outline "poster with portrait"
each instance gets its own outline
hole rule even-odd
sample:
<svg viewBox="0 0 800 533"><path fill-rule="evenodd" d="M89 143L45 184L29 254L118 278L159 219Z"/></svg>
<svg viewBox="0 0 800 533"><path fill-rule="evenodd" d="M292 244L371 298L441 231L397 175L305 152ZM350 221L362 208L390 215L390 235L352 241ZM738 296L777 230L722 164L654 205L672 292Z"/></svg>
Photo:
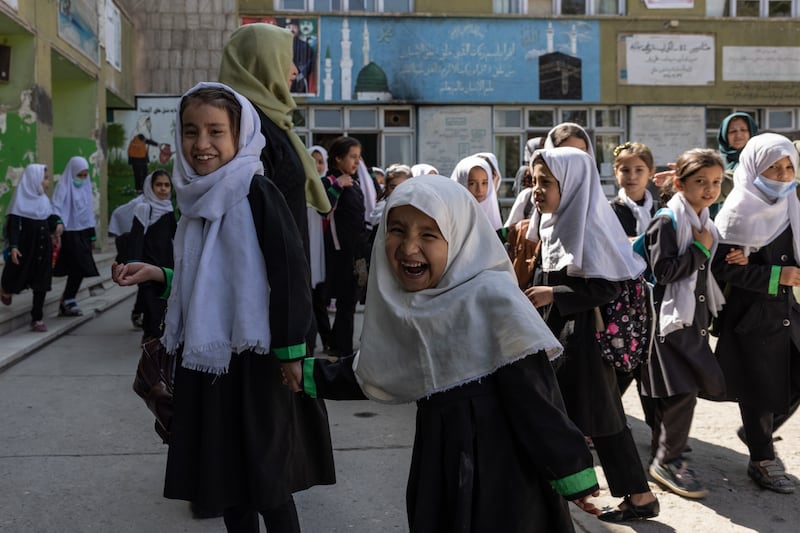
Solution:
<svg viewBox="0 0 800 533"><path fill-rule="evenodd" d="M318 60L319 18L273 17L242 17L241 24L260 23L267 23L288 29L293 33L293 55L294 63L298 70L298 73L290 88L292 95L313 96L318 93Z"/></svg>
<svg viewBox="0 0 800 533"><path fill-rule="evenodd" d="M98 27L99 15L97 9L98 5L96 0L58 0L58 33L61 38L76 48L97 64L99 60L99 46Z"/></svg>

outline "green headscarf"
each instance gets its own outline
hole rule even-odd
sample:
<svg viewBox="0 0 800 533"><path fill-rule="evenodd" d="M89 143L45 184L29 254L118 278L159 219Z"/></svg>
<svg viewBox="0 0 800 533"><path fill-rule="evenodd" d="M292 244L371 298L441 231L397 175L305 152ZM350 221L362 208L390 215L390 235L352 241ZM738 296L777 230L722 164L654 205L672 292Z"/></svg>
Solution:
<svg viewBox="0 0 800 533"><path fill-rule="evenodd" d="M285 131L302 164L306 175L305 192L307 205L323 213L332 209L317 173L314 161L308 153L304 144L294 131L290 112L297 107L290 93L288 78L293 60L293 36L291 32L271 24L256 23L242 26L235 31L224 48L219 75L219 80L247 98L267 116L272 122Z"/></svg>

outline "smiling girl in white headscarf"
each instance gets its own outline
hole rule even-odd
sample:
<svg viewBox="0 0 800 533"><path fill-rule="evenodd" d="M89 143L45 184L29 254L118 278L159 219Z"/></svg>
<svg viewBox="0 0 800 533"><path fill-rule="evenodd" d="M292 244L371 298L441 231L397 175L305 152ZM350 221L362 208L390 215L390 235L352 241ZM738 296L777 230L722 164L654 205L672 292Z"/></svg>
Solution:
<svg viewBox="0 0 800 533"><path fill-rule="evenodd" d="M5 224L5 236L9 249L2 275L0 298L5 305L11 305L12 294L18 294L26 288L32 288L33 300L31 312L31 330L41 332L48 330L43 321L43 309L46 293L51 288L52 266L52 247L58 244L63 227L47 195L50 183L50 178L46 165L32 164L26 167L9 206Z"/></svg>
<svg viewBox="0 0 800 533"><path fill-rule="evenodd" d="M93 247L96 236L92 184L89 174L89 163L82 157L77 156L70 159L56 186L53 196L53 204L64 225L61 247L53 274L57 276L67 276L67 280L59 308L59 316L78 316L83 314L76 301L76 297L84 277L93 277L99 275L93 256Z"/></svg>
<svg viewBox="0 0 800 533"><path fill-rule="evenodd" d="M471 195L462 187L438 176L420 176L399 185L389 198L374 247L360 353L334 364L318 359L305 359L302 386L307 393L339 399L369 398L384 403L417 402L417 427L406 496L410 531L524 531L534 524L543 531L573 531L565 500L573 500L590 514L599 512L588 500L598 487L582 437L565 415L549 361L560 353L560 345L518 288L504 249Z"/></svg>
<svg viewBox="0 0 800 533"><path fill-rule="evenodd" d="M800 286L800 205L795 194L798 153L791 141L779 134L765 133L751 138L742 150L733 177L734 185L716 219L722 243L714 259L713 270L720 283L727 282L726 303L721 319L720 335L716 351L726 379L729 398L738 400L744 427L738 433L748 445L750 459L746 473L760 486L779 493L795 492L795 482L786 472L773 447L773 434L800 405L800 313L793 288ZM749 258L746 265L729 264L725 259L730 250L742 248Z"/></svg>
<svg viewBox="0 0 800 533"><path fill-rule="evenodd" d="M262 175L260 155L265 142L256 111L247 99L222 84L201 83L182 96L176 130L178 146L173 182L181 215L174 243L175 265L163 339L167 351L178 351L180 364L175 374L174 417L172 424L164 496L196 502L210 509L224 510L225 522L230 531L241 531L242 524L257 523L260 512L269 531L298 531L299 525L292 493L314 485L334 483L331 445L324 403L293 394L280 385L280 363L306 356L304 340L311 318L307 263L299 231L278 188Z"/></svg>

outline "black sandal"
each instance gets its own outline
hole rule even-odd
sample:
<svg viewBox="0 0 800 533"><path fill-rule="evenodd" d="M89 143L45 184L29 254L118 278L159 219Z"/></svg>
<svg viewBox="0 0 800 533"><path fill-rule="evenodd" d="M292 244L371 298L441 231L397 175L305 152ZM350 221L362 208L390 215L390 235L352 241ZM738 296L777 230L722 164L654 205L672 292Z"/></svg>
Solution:
<svg viewBox="0 0 800 533"><path fill-rule="evenodd" d="M620 509L608 509L603 511L598 517L601 521L616 523L635 520L642 520L657 517L660 511L660 506L657 499L649 503L642 505L634 505L627 495L623 500L626 508Z"/></svg>

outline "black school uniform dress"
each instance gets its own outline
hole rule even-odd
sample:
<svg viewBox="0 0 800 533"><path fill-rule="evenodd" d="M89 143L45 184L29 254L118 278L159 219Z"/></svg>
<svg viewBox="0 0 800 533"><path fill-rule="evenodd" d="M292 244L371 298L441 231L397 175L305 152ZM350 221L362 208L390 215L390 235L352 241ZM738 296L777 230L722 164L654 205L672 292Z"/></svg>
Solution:
<svg viewBox="0 0 800 533"><path fill-rule="evenodd" d="M178 364L175 380L175 411L168 457L164 494L168 498L188 500L210 509L223 509L240 506L265 512L285 503L293 493L315 485L336 483L326 408L323 401L292 393L281 382L279 359L273 355L258 355L248 351L232 355L227 373L219 376L187 369ZM273 184L261 176L256 176L252 182L248 196L262 253L269 273L270 293L270 328L273 349L302 345L311 315L310 292L304 278L294 274L307 265L290 264L283 250L283 235L298 235L283 198Z"/></svg>
<svg viewBox="0 0 800 533"><path fill-rule="evenodd" d="M128 240L128 257L130 261L140 261L167 268L173 268L174 264L173 251L173 240L177 226L177 222L173 211L163 214L155 223L149 225L146 232L142 223L135 216ZM139 285L139 300L143 308L144 318L143 328L145 337L161 337L161 326L164 313L166 309L166 300L161 297L165 291L165 284L157 282L146 282Z"/></svg>
<svg viewBox="0 0 800 533"><path fill-rule="evenodd" d="M52 274L57 277L66 276L73 276L82 278L100 276L94 261L92 249L96 236L95 227L78 230L65 230L61 237L61 248Z"/></svg>
<svg viewBox="0 0 800 533"><path fill-rule="evenodd" d="M566 275L566 268L556 272L543 272L537 267L532 285L545 285L553 287L554 303L541 310L548 325L564 346L564 353L556 362L556 375L569 417L585 435L591 437L607 478L612 495L619 497L649 491L640 459L629 428L619 393L615 368L603 360L595 335L596 330L594 308L613 300L621 291L618 283L599 278L578 278Z"/></svg>
<svg viewBox="0 0 800 533"><path fill-rule="evenodd" d="M774 427L767 432L769 436L797 409L800 398L800 309L791 287L779 285L780 267L800 265L794 254L792 229L788 228L765 246L751 253L745 266L727 264L724 259L730 248L741 248L734 244L721 244L715 256L713 269L718 281L727 283L725 304L719 322L719 338L715 352L726 378L728 399L736 401L754 411L774 413ZM772 459L771 443L755 443L748 434L752 460Z"/></svg>
<svg viewBox="0 0 800 533"><path fill-rule="evenodd" d="M19 266L10 261L5 264L2 276L2 287L8 293L17 294L28 288L34 291L47 291L51 290L52 268L52 249L51 234L56 230L60 218L56 215L52 215L42 221L11 214L6 218L6 227L8 243L18 249L21 254Z"/></svg>
<svg viewBox="0 0 800 533"><path fill-rule="evenodd" d="M586 484L582 473L592 469L592 459L580 436L566 416L552 369L544 353L538 353L502 367L489 376L417 401L416 429L406 499L410 533L469 532L574 532L566 502L592 493L598 487L593 482ZM304 388L308 393L331 399L365 399L355 380L351 356L334 363L319 359L305 361Z"/></svg>

